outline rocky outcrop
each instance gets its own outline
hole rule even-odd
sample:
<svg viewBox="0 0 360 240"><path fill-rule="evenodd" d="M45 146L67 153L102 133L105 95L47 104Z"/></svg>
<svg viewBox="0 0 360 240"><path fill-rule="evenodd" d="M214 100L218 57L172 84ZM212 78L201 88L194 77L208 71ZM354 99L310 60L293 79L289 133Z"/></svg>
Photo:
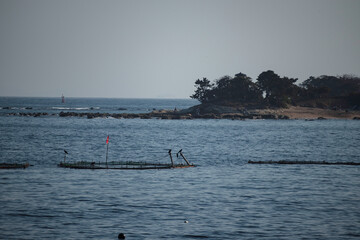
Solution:
<svg viewBox="0 0 360 240"><path fill-rule="evenodd" d="M21 112L19 113L10 113L7 115L12 116L16 116L35 117L48 116L51 115L49 116L54 116L57 114L51 114L44 112L39 112L31 113Z"/></svg>
<svg viewBox="0 0 360 240"><path fill-rule="evenodd" d="M38 117L50 115L52 116L57 115L60 117L78 117L91 119L96 118L101 118L132 119L136 118L143 119L175 119L173 120L182 119L225 119L234 120L257 119L282 120L291 119L325 120L326 119L349 119L360 120L360 112L351 110L345 111L337 111L312 108L297 107L293 107L281 109L270 109L266 108L256 109L246 109L245 107L223 106L211 104L201 104L182 110L154 110L148 113L111 113L77 112L60 112L59 114L51 113L53 114L45 113L27 113L22 112L18 113L10 113L7 115L26 116Z"/></svg>
<svg viewBox="0 0 360 240"><path fill-rule="evenodd" d="M67 112L63 112L59 113L59 117L87 117L88 119L99 118L110 118L108 117L119 119L132 119L136 118L145 119L154 119L152 118L161 119L171 119L175 120L180 119L227 119L234 120L257 119L288 119L290 118L284 115L268 114L264 114L250 113L243 110L241 111L237 110L237 112L230 112L224 111L225 113L219 111L215 113L204 111L199 113L195 108L191 111L187 110L181 111L167 111L163 110L159 111L155 111L148 113L112 113L114 114L106 113L87 113Z"/></svg>

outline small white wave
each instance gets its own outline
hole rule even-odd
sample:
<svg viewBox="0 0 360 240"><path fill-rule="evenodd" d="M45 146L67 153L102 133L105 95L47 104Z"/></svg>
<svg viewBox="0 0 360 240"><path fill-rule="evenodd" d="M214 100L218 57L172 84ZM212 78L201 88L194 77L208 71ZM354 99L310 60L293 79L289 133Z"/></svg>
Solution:
<svg viewBox="0 0 360 240"><path fill-rule="evenodd" d="M9 110L29 110L34 108L31 107L0 107L0 109Z"/></svg>
<svg viewBox="0 0 360 240"><path fill-rule="evenodd" d="M72 108L60 107L52 107L52 109L57 110L69 110Z"/></svg>
<svg viewBox="0 0 360 240"><path fill-rule="evenodd" d="M52 109L57 110L97 110L101 108L99 107L76 107L78 108L74 107L75 108L67 107L52 107Z"/></svg>

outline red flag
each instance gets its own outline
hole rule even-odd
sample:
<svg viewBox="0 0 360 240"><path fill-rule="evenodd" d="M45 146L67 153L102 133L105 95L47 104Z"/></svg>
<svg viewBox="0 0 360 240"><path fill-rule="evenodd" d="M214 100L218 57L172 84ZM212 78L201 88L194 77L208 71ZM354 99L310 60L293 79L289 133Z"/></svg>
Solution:
<svg viewBox="0 0 360 240"><path fill-rule="evenodd" d="M109 142L109 134L107 137L106 144L110 143Z"/></svg>

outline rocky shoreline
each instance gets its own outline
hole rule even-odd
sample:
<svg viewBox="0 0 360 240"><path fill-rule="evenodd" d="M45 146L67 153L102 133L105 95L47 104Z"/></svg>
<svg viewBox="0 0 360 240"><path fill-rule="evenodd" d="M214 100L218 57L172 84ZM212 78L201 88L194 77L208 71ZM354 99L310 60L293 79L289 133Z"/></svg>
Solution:
<svg viewBox="0 0 360 240"><path fill-rule="evenodd" d="M250 109L235 107L212 105L205 105L201 104L184 110L157 110L147 113L110 113L74 112L60 112L59 114L41 113L12 113L8 115L28 116L35 117L48 116L71 117L81 117L89 119L98 118L132 119L138 118L141 119L229 119L234 120L257 119L272 119L276 120L297 119L313 120L336 119L349 119L360 120L360 110L346 110L313 108L305 107L292 106L288 108L266 109Z"/></svg>
<svg viewBox="0 0 360 240"><path fill-rule="evenodd" d="M144 119L229 119L234 120L257 119L289 119L289 117L285 115L267 114L245 114L237 113L217 114L213 113L199 114L184 113L176 112L169 110L163 110L161 111L155 111L148 113L106 113L74 112L60 112L58 115L60 117L78 117L90 119L97 118L104 118L127 119L137 119L135 118ZM8 115L17 116L37 117L48 116L56 116L58 114L38 113L12 113Z"/></svg>

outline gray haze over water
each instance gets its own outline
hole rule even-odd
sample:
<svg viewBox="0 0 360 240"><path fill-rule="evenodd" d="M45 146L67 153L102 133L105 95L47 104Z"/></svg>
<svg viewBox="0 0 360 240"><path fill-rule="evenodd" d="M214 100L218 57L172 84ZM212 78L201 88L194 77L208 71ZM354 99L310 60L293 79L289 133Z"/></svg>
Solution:
<svg viewBox="0 0 360 240"><path fill-rule="evenodd" d="M310 76L346 74L360 75L360 14L360 1L352 0L306 0L298 1L290 0L262 1L258 0L240 1L200 1L160 1L38 1L0 0L0 96L60 96L63 92L65 96L80 97L161 98L186 98L193 93L195 79L205 77L213 80L226 75L233 75L241 71L254 79L263 71L270 69L282 76L295 77L302 81Z"/></svg>

